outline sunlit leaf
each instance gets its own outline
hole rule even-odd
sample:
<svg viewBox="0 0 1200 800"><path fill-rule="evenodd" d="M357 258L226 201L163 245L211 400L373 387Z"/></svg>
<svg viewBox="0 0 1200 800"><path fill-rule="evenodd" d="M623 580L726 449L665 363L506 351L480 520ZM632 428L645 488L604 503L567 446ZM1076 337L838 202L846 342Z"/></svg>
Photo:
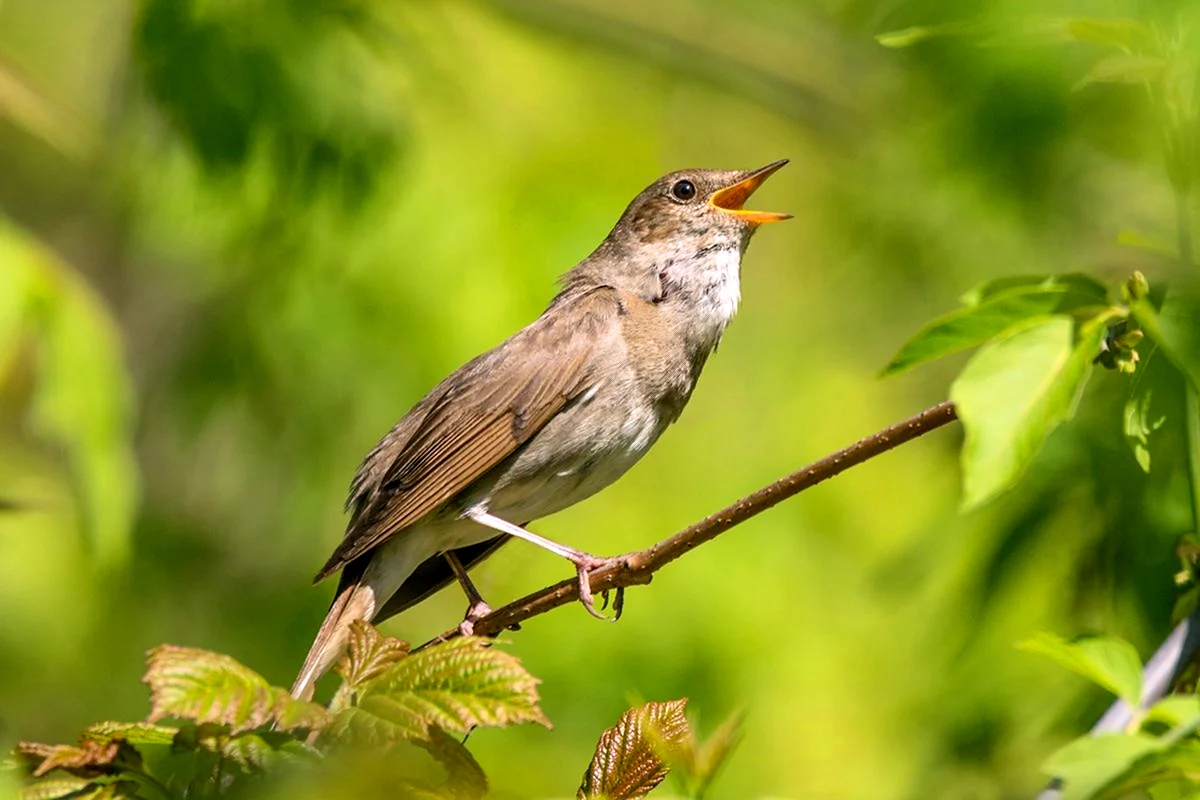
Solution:
<svg viewBox="0 0 1200 800"><path fill-rule="evenodd" d="M527 722L549 725L538 704L537 679L528 673L516 658L493 646L490 640L474 637L459 637L406 657L360 688L357 705L338 712L328 730L331 738L384 746L402 739L425 739L431 725L452 732L464 733L475 727L498 727Z"/></svg>
<svg viewBox="0 0 1200 800"><path fill-rule="evenodd" d="M269 685L263 677L228 656L198 649L163 645L151 651L145 681L151 688L151 722L169 717L228 726L233 734L271 724L282 730L321 728L329 719L328 712L319 705L293 699L284 689Z"/></svg>
<svg viewBox="0 0 1200 800"><path fill-rule="evenodd" d="M1131 644L1118 638L1105 636L1088 636L1067 640L1049 633L1042 633L1019 644L1020 649L1049 657L1058 664L1090 680L1121 698L1135 708L1140 702L1142 686L1142 665L1136 651Z"/></svg>
<svg viewBox="0 0 1200 800"><path fill-rule="evenodd" d="M1144 472L1150 472L1149 436L1164 424L1165 416L1156 415L1152 416L1151 409L1153 394L1150 388L1142 387L1127 399L1123 412L1124 434L1138 464Z"/></svg>
<svg viewBox="0 0 1200 800"><path fill-rule="evenodd" d="M1016 275L988 280L970 289L962 295L961 300L965 305L975 305L995 297L1020 290L1050 292L1060 290L1091 299L1093 304L1103 304L1107 302L1108 288L1106 284L1084 273L1063 273L1054 275Z"/></svg>
<svg viewBox="0 0 1200 800"><path fill-rule="evenodd" d="M1131 313L1144 333L1157 344L1168 358L1186 377L1195 389L1200 390L1200 292L1193 286L1172 286L1166 297L1160 310L1156 310L1148 298L1133 299L1130 303Z"/></svg>
<svg viewBox="0 0 1200 800"><path fill-rule="evenodd" d="M966 432L962 455L965 509L974 508L1010 487L1022 475L1048 435L1061 423L1072 416L1089 374L1091 363L1107 330L1103 316L1083 324L1078 341L1074 341L1072 319L1062 316L1036 320L1009 337L986 345L973 356L951 387L950 394Z"/></svg>
<svg viewBox="0 0 1200 800"><path fill-rule="evenodd" d="M1178 694L1168 696L1161 699L1148 709L1145 715L1146 720L1158 721L1172 727L1193 723L1200 718L1200 697L1193 695L1187 695Z"/></svg>
<svg viewBox="0 0 1200 800"><path fill-rule="evenodd" d="M669 768L660 751L662 745L684 745L690 735L685 713L686 699L664 702L651 702L626 711L614 726L601 735L577 796L583 800L627 800L644 797L667 777ZM656 732L653 739L646 734L651 728Z"/></svg>
<svg viewBox="0 0 1200 800"><path fill-rule="evenodd" d="M907 342L883 371L884 376L900 373L918 364L939 358L961 350L981 345L1030 320L1104 304L1107 287L1081 284L1050 278L1040 278L1034 283L1016 283L1019 279L1004 279L1004 285L996 282L979 287L964 297L965 306L932 321Z"/></svg>
<svg viewBox="0 0 1200 800"><path fill-rule="evenodd" d="M398 639L382 636L374 626L362 621L355 621L351 626L347 653L335 668L350 687L356 687L380 675L388 668L407 656L409 649L408 643Z"/></svg>
<svg viewBox="0 0 1200 800"><path fill-rule="evenodd" d="M656 741L656 750L683 779L690 797L703 797L740 741L744 715L738 711L728 717L701 743L696 741L694 733L689 734L685 739L662 746Z"/></svg>
<svg viewBox="0 0 1200 800"><path fill-rule="evenodd" d="M83 731L82 738L88 739L102 743L113 741L124 741L134 745L170 745L178 731L176 728L144 722L131 723L107 721L92 724Z"/></svg>
<svg viewBox="0 0 1200 800"><path fill-rule="evenodd" d="M1122 775L1140 758L1156 751L1161 747L1160 741L1143 734L1105 734L1097 737L1087 736L1074 741L1054 753L1043 765L1044 772L1064 780L1062 800L1085 800L1097 796L1098 792Z"/></svg>

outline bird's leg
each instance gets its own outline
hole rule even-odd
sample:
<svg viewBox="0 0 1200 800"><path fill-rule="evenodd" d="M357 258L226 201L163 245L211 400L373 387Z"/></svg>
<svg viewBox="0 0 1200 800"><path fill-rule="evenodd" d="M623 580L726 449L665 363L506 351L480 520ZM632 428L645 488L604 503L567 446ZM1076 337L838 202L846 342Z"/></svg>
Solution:
<svg viewBox="0 0 1200 800"><path fill-rule="evenodd" d="M619 616L608 618L596 610L589 580L589 571L609 565L618 560L614 558L600 558L540 536L477 508L469 508L463 512L463 516L482 525L527 541L569 560L576 567L579 596L581 602L589 614L599 619L615 621Z"/></svg>
<svg viewBox="0 0 1200 800"><path fill-rule="evenodd" d="M456 552L451 550L443 554L469 601L469 606L464 618L459 624L458 628L460 633L465 636L473 635L475 623L493 611L482 597L478 590L474 585Z"/></svg>

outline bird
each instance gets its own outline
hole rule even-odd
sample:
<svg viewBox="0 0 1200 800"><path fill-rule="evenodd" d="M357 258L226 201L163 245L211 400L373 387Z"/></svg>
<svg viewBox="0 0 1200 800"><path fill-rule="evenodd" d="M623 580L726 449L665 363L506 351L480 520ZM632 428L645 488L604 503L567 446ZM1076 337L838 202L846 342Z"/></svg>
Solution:
<svg viewBox="0 0 1200 800"><path fill-rule="evenodd" d="M344 537L314 579L317 583L341 571L336 595L292 688L293 697L311 700L316 682L344 653L354 621L380 622L409 608L457 578L470 603L459 629L466 634L490 609L468 578L468 570L512 538L522 539L568 559L575 569L580 602L596 617L588 573L611 562L529 532L527 525L590 497L628 471L680 416L711 353L715 351L740 302L740 264L753 234L761 225L791 218L789 214L747 210L743 205L764 181L787 163L786 158L753 170L687 169L664 175L635 196L599 247L560 278L560 289L540 316L499 345L466 363L428 392L369 452L352 481L346 506L349 517Z"/></svg>

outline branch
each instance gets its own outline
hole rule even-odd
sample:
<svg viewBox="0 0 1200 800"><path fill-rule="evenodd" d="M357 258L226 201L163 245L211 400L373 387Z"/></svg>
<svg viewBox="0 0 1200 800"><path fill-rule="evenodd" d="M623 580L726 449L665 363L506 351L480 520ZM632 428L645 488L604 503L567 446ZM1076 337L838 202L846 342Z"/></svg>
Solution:
<svg viewBox="0 0 1200 800"><path fill-rule="evenodd" d="M951 422L957 418L953 405L947 401L883 430L775 482L646 549L630 553L614 560L614 564L596 569L589 574L590 584L595 593L649 583L654 573L691 550L796 494L844 471ZM508 628L578 599L578 586L575 579L563 581L526 596L494 611L474 623L474 634L493 637ZM425 646L459 635L456 628L421 646Z"/></svg>

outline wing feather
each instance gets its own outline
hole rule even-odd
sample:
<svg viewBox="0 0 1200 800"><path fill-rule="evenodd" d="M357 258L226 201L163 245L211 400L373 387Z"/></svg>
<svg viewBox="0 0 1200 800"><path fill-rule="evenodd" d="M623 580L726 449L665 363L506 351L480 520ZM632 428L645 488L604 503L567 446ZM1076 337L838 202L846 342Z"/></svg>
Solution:
<svg viewBox="0 0 1200 800"><path fill-rule="evenodd" d="M355 509L344 539L317 576L318 581L367 553L431 513L436 512L511 455L573 399L588 390L596 382L592 371L594 342L622 311L621 299L611 287L596 287L556 301L546 313L503 345L465 365L439 385L371 452L354 480L349 506Z"/></svg>

